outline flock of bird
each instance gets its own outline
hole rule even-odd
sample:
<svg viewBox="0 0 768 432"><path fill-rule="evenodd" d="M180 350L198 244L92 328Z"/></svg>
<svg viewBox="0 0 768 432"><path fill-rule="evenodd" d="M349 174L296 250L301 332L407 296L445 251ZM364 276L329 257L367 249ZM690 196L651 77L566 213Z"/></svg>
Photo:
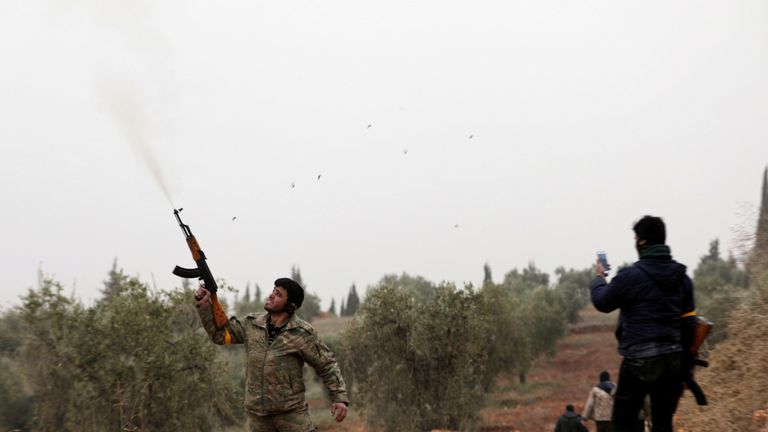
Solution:
<svg viewBox="0 0 768 432"><path fill-rule="evenodd" d="M296 181L292 181L290 185L290 189L294 189L296 185ZM402 151L404 155L408 155L408 149L404 148ZM366 129L371 129L373 125L371 124L367 124ZM475 134L470 134L468 137L469 140L473 139L474 135ZM322 174L318 174L317 177L317 181L320 181ZM235 217L232 217L232 222L233 222L237 219L236 215ZM459 226L460 225L456 224L455 223L454 228L458 228Z"/></svg>

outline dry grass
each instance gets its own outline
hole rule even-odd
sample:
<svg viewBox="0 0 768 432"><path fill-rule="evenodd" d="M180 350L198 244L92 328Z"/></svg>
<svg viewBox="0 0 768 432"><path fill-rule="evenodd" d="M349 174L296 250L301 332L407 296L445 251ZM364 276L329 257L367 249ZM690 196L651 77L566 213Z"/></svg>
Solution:
<svg viewBox="0 0 768 432"><path fill-rule="evenodd" d="M331 335L337 335L348 327L354 317L343 317L327 316L325 317L318 317L311 323L312 325L321 337Z"/></svg>
<svg viewBox="0 0 768 432"><path fill-rule="evenodd" d="M706 393L710 404L705 407L698 407L689 394L682 400L676 423L685 431L705 432L736 431L757 431L766 425L760 425L760 417L757 412L768 408L768 338L768 305L760 304L749 310L744 309L740 319L734 322L730 328L730 338L718 345L711 353L709 360L711 365L708 369L700 370L696 377Z"/></svg>

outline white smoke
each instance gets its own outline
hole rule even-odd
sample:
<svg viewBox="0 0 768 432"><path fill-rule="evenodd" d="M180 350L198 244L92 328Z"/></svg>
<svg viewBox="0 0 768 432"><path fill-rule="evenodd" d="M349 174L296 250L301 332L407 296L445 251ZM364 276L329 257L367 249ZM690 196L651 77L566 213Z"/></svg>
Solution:
<svg viewBox="0 0 768 432"><path fill-rule="evenodd" d="M68 0L68 5L92 18L94 34L94 55L98 99L113 119L133 151L150 172L172 207L173 203L166 179L153 147L161 142L158 125L162 114L163 98L169 74L162 67L168 50L166 40L157 23L160 15L159 10L148 0L115 1Z"/></svg>

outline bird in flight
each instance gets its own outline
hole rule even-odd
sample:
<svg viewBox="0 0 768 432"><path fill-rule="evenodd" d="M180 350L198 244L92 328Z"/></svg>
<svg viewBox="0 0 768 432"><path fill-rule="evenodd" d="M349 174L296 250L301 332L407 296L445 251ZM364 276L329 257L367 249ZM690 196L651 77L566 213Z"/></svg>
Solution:
<svg viewBox="0 0 768 432"><path fill-rule="evenodd" d="M291 184L291 188L295 188L295 182L292 182Z"/></svg>
<svg viewBox="0 0 768 432"><path fill-rule="evenodd" d="M403 152L406 156L408 153L408 149L403 149Z"/></svg>
<svg viewBox="0 0 768 432"><path fill-rule="evenodd" d="M237 217L232 217L232 222L234 222L235 221Z"/></svg>
<svg viewBox="0 0 768 432"><path fill-rule="evenodd" d="M368 124L367 127L367 129L370 129L372 126L372 124Z"/></svg>
<svg viewBox="0 0 768 432"><path fill-rule="evenodd" d="M469 139L471 139L475 136L472 134L470 134L468 138Z"/></svg>
<svg viewBox="0 0 768 432"><path fill-rule="evenodd" d="M321 177L322 174L318 174L317 179L319 181Z"/></svg>

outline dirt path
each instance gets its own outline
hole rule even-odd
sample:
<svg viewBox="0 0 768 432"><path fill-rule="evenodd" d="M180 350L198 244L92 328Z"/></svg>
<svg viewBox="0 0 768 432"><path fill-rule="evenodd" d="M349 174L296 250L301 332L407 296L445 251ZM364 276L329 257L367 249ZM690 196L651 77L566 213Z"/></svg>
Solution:
<svg viewBox="0 0 768 432"><path fill-rule="evenodd" d="M517 383L517 379L501 378L496 390L489 398L488 407L483 410L484 432L518 431L523 432L552 432L559 417L568 403L573 404L579 414L590 390L597 382L600 371L608 370L615 381L621 359L616 350L616 344L613 332L617 318L616 314L602 314L589 307L581 312L582 322L571 327L567 336L558 343L557 354L551 358L544 358L537 361L527 377L527 382L524 386ZM594 423L589 423L588 427L594 431Z"/></svg>

